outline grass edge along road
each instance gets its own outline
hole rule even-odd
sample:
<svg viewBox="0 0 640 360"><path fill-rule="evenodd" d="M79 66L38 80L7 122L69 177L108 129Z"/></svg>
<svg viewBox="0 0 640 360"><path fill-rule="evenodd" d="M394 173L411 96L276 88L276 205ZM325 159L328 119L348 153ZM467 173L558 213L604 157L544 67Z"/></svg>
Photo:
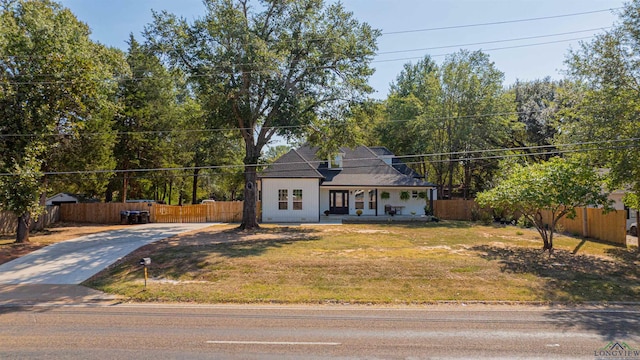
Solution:
<svg viewBox="0 0 640 360"><path fill-rule="evenodd" d="M379 224L332 226L286 226L264 225L260 230L248 232L237 230L235 225L217 226L171 238L143 247L88 281L84 285L140 302L240 303L319 304L326 303L387 304L418 304L445 301L561 302L633 302L640 298L640 263L637 248L629 248L560 235L556 241L556 251L551 257L541 252L541 241L534 230L508 226L486 226L465 222L446 221L435 224ZM151 257L148 287L144 288L143 271L138 262L143 257Z"/></svg>

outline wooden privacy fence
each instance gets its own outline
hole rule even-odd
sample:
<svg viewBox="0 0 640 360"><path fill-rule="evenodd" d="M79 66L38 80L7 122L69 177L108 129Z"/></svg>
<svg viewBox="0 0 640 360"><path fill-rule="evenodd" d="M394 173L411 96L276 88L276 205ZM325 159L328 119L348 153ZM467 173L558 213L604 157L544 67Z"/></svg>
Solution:
<svg viewBox="0 0 640 360"><path fill-rule="evenodd" d="M469 221L473 220L472 210L478 207L474 200L454 199L452 200L434 200L434 215L439 218L445 220L454 220Z"/></svg>
<svg viewBox="0 0 640 360"><path fill-rule="evenodd" d="M31 223L30 230L41 230L58 221L60 215L58 206L47 206L45 213L41 215L38 219L32 219ZM17 229L17 218L12 212L0 212L0 234L14 234Z"/></svg>
<svg viewBox="0 0 640 360"><path fill-rule="evenodd" d="M618 210L609 212L605 214L602 209L590 208L576 208L576 217L573 219L563 218L558 222L560 229L567 232L618 244L626 244L626 212ZM550 223L550 212L543 212L543 219L547 225Z"/></svg>
<svg viewBox="0 0 640 360"><path fill-rule="evenodd" d="M573 219L569 219L565 217L559 221L559 228L563 231L588 237L618 244L626 244L626 213L623 211L614 211L604 214L602 209L588 208L576 208L576 212L577 216ZM474 200L454 199L456 200L438 200L434 201L434 215L445 220L458 220L469 221L474 220L474 211L478 211L479 207ZM550 224L550 213L544 212L544 220L546 224Z"/></svg>
<svg viewBox="0 0 640 360"><path fill-rule="evenodd" d="M150 207L148 203L79 203L75 204L61 204L60 219L63 222L93 223L100 224L119 224L121 220L120 211L131 210L143 210L150 211Z"/></svg>
<svg viewBox="0 0 640 360"><path fill-rule="evenodd" d="M150 212L150 221L157 223L194 223L217 222L240 222L242 218L243 202L238 201L234 202L216 202L198 205L177 206L143 203L95 203L61 204L60 220L64 222L94 223L101 224L119 224L121 220L120 212L130 210L145 210Z"/></svg>

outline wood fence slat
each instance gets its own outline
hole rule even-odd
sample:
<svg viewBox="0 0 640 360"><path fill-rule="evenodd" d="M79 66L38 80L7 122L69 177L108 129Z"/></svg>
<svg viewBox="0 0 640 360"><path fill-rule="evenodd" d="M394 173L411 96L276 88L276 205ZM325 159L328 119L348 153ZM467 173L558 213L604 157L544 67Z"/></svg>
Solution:
<svg viewBox="0 0 640 360"><path fill-rule="evenodd" d="M457 220L468 221L472 220L472 210L477 207L477 205L474 200L456 199L451 200L438 200L434 201L434 215L439 218L445 220Z"/></svg>

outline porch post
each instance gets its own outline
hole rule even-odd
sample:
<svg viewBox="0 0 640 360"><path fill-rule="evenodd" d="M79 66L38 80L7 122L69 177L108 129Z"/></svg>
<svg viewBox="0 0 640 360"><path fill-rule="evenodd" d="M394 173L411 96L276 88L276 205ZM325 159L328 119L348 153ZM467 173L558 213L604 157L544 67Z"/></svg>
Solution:
<svg viewBox="0 0 640 360"><path fill-rule="evenodd" d="M378 214L379 201L378 196L378 190L376 187L375 192L376 205L375 208L375 215L377 218Z"/></svg>

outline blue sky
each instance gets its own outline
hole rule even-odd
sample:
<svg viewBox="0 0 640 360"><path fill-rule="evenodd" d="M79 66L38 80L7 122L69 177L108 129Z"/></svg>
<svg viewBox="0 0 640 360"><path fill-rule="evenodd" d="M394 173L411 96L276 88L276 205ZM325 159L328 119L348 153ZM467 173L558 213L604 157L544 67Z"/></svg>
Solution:
<svg viewBox="0 0 640 360"><path fill-rule="evenodd" d="M505 85L513 84L517 80L532 80L546 77L561 78L565 57L569 49L577 47L579 40L565 41L571 39L586 38L611 26L617 19L616 15L608 11L576 16L484 26L464 27L442 30L418 31L390 34L395 32L517 20L580 13L622 7L624 0L346 0L342 3L358 20L366 22L385 33L379 40L378 55L372 64L377 70L369 81L376 91L373 97L384 98L388 91L389 85L397 76L406 62L414 62L429 53L438 63L445 59L445 55L463 48L474 50L482 49L488 53L498 69L505 73ZM151 9L168 11L191 20L200 16L204 8L201 0L61 0L62 4L72 10L80 20L88 24L93 33L91 38L104 44L126 50L128 35L132 32L138 39L145 25L151 21ZM515 46L523 47L498 50L491 49ZM533 46L528 45L548 42L558 43ZM501 40L531 38L514 42Z"/></svg>

